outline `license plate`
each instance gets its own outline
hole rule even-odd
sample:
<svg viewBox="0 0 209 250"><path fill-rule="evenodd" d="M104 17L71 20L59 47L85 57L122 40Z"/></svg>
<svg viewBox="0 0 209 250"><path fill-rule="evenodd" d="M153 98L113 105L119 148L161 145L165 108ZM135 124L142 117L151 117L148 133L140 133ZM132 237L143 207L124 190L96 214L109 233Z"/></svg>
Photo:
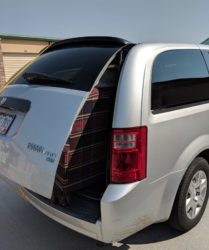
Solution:
<svg viewBox="0 0 209 250"><path fill-rule="evenodd" d="M15 115L7 114L3 113L0 113L0 133L1 135L5 135L7 133L15 118Z"/></svg>

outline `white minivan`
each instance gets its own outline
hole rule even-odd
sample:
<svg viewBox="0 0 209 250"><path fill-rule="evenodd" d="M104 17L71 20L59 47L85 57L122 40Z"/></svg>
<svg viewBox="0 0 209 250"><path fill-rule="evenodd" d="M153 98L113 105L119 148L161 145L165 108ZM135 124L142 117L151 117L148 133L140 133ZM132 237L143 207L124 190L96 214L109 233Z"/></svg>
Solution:
<svg viewBox="0 0 209 250"><path fill-rule="evenodd" d="M154 223L168 220L172 226L181 231L188 231L199 222L203 214L208 200L209 180L209 46L192 44L134 44L118 38L108 37L82 37L55 42L46 49L31 63L18 72L7 84L0 96L0 174L21 185L25 197L36 208L54 220L76 231L103 242L108 243L118 241Z"/></svg>

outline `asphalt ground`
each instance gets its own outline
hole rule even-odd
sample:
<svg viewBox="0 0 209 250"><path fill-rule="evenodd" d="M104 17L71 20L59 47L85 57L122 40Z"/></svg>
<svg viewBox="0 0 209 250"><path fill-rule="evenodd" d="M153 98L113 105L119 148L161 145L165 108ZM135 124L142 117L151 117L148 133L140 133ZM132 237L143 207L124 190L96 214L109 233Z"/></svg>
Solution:
<svg viewBox="0 0 209 250"><path fill-rule="evenodd" d="M209 206L208 206L200 223L193 229L185 234L181 234L171 228L165 223L153 225L143 230L115 245L108 245L101 247L97 246L96 241L71 230L55 222L38 211L17 195L15 188L13 190L0 179L0 250L75 250L83 249L88 250L111 250L117 249L121 250L132 249L161 250L168 249L185 250L183 249L194 250L209 250Z"/></svg>

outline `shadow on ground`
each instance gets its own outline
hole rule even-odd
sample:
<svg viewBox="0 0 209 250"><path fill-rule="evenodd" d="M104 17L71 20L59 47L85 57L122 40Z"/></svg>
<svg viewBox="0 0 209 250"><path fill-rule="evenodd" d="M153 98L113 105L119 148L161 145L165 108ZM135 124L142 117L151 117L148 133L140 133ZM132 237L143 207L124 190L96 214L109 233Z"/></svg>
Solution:
<svg viewBox="0 0 209 250"><path fill-rule="evenodd" d="M148 244L155 243L168 240L179 236L182 234L173 229L166 223L159 223L161 224L156 224L149 227L137 233L122 241L125 244L131 245L134 244Z"/></svg>

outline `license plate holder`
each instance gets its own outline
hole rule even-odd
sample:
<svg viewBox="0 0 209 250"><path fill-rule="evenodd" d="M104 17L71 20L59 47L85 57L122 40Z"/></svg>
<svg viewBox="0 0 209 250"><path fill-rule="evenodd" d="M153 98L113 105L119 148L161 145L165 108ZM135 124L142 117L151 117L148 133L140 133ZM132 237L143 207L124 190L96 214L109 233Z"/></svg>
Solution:
<svg viewBox="0 0 209 250"><path fill-rule="evenodd" d="M6 135L15 119L16 115L12 114L8 114L6 113L0 112L0 135Z"/></svg>

